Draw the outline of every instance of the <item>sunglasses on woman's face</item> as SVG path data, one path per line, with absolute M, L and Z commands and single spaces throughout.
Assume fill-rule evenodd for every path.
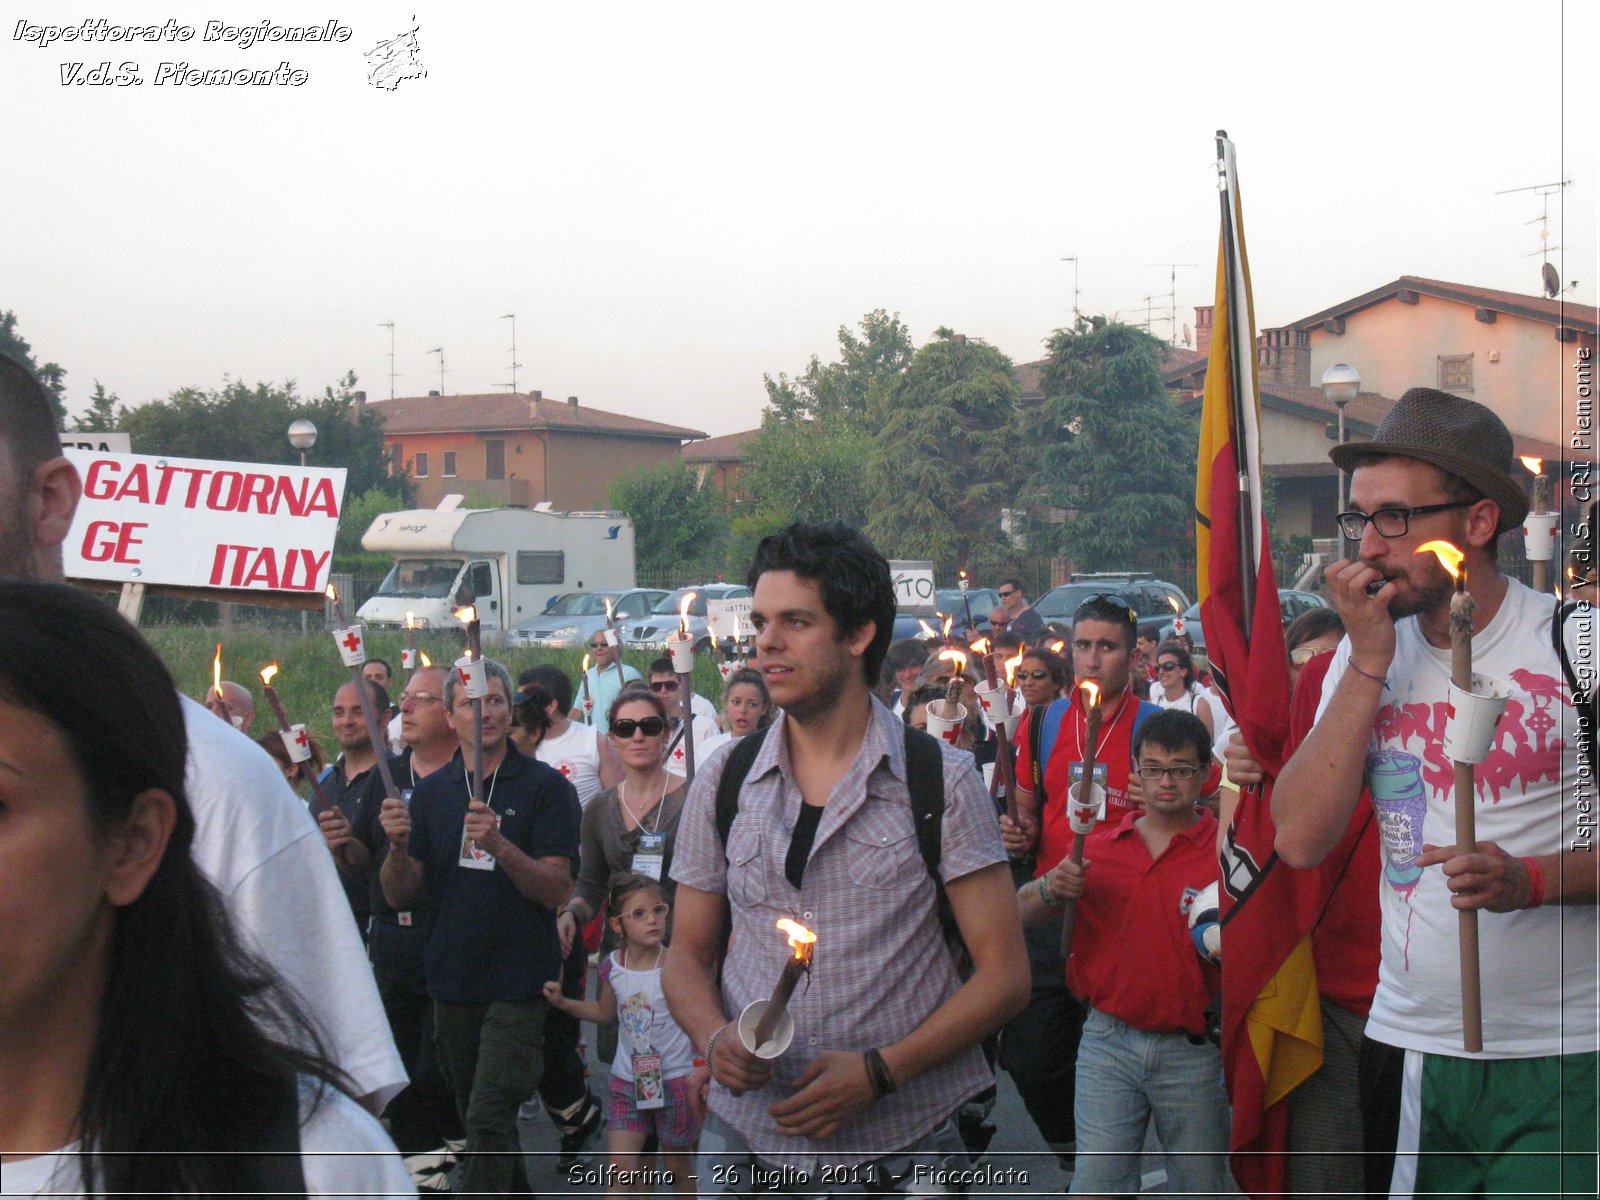
M 1180 665 L 1177 661 L 1158 662 L 1157 667 L 1158 672 L 1166 672 L 1180 669 Z
M 1050 678 L 1050 674 L 1049 670 L 1039 669 L 1037 670 L 1020 670 L 1016 672 L 1015 679 L 1022 680 L 1043 681 Z
M 610 725 L 611 732 L 621 739 L 631 739 L 637 732 L 641 732 L 647 737 L 658 737 L 664 732 L 666 724 L 660 716 L 650 716 L 642 719 L 619 719 Z

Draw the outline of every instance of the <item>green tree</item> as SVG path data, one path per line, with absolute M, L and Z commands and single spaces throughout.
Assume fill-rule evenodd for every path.
M 361 538 L 379 515 L 397 510 L 397 499 L 391 492 L 381 488 L 372 488 L 358 494 L 347 491 L 336 537 L 333 570 L 368 575 L 385 573 L 392 564 L 392 557 L 385 553 L 364 551 L 361 545 Z
M 776 380 L 764 375 L 771 417 L 780 424 L 811 420 L 861 422 L 869 420 L 875 398 L 908 367 L 914 348 L 909 331 L 898 315 L 877 308 L 861 318 L 859 337 L 844 326 L 838 327 L 839 361 L 824 365 L 814 354 L 804 372 L 793 379 L 781 372 Z
M 357 377 L 350 371 L 319 398 L 302 398 L 292 380 L 280 385 L 257 383 L 253 388 L 231 379 L 219 389 L 181 388 L 165 399 L 123 410 L 121 420 L 136 453 L 262 463 L 299 464 L 299 454 L 287 442 L 287 427 L 298 418 L 310 419 L 318 428 L 317 444 L 307 453 L 307 465 L 347 469 L 346 497 L 359 496 L 376 489 L 393 497 L 396 507 L 403 507 L 409 495 L 409 479 L 389 473 L 381 418 L 357 407 L 353 391 Z
M 1012 502 L 1016 469 L 1018 388 L 1008 356 L 984 342 L 941 328 L 913 357 L 908 367 L 879 400 L 880 417 L 866 474 L 872 502 L 864 532 L 890 557 L 929 558 L 942 568 L 963 566 L 989 570 L 1009 561 L 1012 555 L 999 530 L 1000 510 Z
M 610 507 L 628 514 L 634 523 L 637 569 L 642 572 L 656 574 L 690 568 L 707 568 L 720 561 L 726 530 L 714 492 L 700 487 L 697 475 L 681 459 L 675 459 L 635 469 L 615 477 L 608 489 Z
M 58 429 L 65 429 L 67 420 L 65 404 L 65 369 L 55 362 L 39 363 L 34 359 L 31 344 L 17 332 L 18 320 L 14 312 L 7 310 L 0 313 L 0 352 L 10 356 L 24 365 L 40 380 L 55 412 Z
M 1042 378 L 1043 402 L 1024 419 L 1030 462 L 1024 493 L 1033 503 L 1028 532 L 1030 547 L 1070 558 L 1079 569 L 1096 570 L 1168 565 L 1193 560 L 1193 508 L 1198 421 L 1176 410 L 1159 374 L 1162 343 L 1141 330 L 1097 316 L 1052 334 Z M 1049 509 L 1065 515 L 1065 521 L 1046 520 Z
M 107 393 L 101 381 L 96 379 L 87 412 L 75 420 L 74 429 L 78 432 L 105 432 L 117 429 L 117 407 L 121 403 L 116 393 Z

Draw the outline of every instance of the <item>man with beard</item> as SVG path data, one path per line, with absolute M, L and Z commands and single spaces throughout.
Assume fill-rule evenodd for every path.
M 1272 798 L 1277 853 L 1291 867 L 1318 865 L 1345 834 L 1366 784 L 1382 835 L 1382 958 L 1362 1051 L 1361 1080 L 1399 1080 L 1398 1144 L 1391 1195 L 1595 1194 L 1597 998 L 1597 852 L 1574 795 L 1579 775 L 1578 720 L 1552 635 L 1555 598 L 1534 592 L 1497 570 L 1496 540 L 1523 520 L 1528 501 L 1510 478 L 1512 438 L 1499 418 L 1481 404 L 1429 389 L 1412 389 L 1382 421 L 1372 441 L 1331 450 L 1335 464 L 1350 471 L 1349 510 L 1338 517 L 1344 537 L 1359 543 L 1359 558 L 1330 565 L 1324 577 L 1347 630 L 1325 678 L 1316 723 L 1282 771 Z M 1449 716 L 1451 577 L 1422 545 L 1442 538 L 1461 550 L 1475 607 L 1473 670 L 1509 689 L 1510 699 L 1476 774 L 1478 847 L 1468 853 L 1454 844 L 1453 772 L 1440 744 Z M 1483 1051 L 1462 1050 L 1457 910 L 1480 909 Z
M 196 826 L 191 856 L 219 893 L 225 910 L 245 943 L 271 966 L 283 983 L 307 1000 L 329 1037 L 328 1056 L 351 1077 L 354 1092 L 376 1114 L 407 1080 L 388 1030 L 370 1018 L 379 1000 L 352 924 L 342 920 L 303 920 L 305 912 L 335 913 L 344 901 L 317 827 L 266 752 L 186 698 L 183 705 L 191 758 L 185 784 Z M 0 575 L 47 581 L 63 579 L 62 543 L 68 537 L 82 484 L 73 465 L 62 456 L 50 403 L 34 376 L 13 359 L 0 354 Z
M 713 1082 L 701 1143 L 701 1191 L 747 1191 L 757 1168 L 787 1194 L 814 1195 L 887 1191 L 943 1194 L 939 1169 L 969 1162 L 953 1114 L 993 1081 L 978 1044 L 1026 1002 L 1027 965 L 1007 866 L 988 799 L 968 754 L 911 731 L 872 695 L 892 633 L 895 601 L 887 560 L 859 534 L 841 525 L 795 525 L 762 541 L 749 575 L 762 674 L 780 715 L 767 730 L 750 735 L 697 773 L 680 825 L 671 876 L 678 882 L 672 944 L 663 981 L 672 1015 L 707 1061 Z M 766 998 L 789 951 L 773 922 L 794 915 L 819 939 L 810 977 L 788 1004 L 797 1031 L 792 1047 L 774 1062 L 748 1052 L 732 1023 L 751 1000 Z M 908 763 L 915 755 L 942 778 L 944 806 L 938 872 L 975 970 L 963 984 L 937 918 L 937 890 L 914 829 Z M 752 748 L 725 840 L 716 811 L 721 776 L 745 745 Z
M 395 910 L 406 911 L 426 893 L 434 908 L 434 929 L 426 947 L 425 962 L 441 1065 L 454 1094 L 468 1139 L 460 1190 L 467 1194 L 523 1194 L 528 1188 L 515 1127 L 519 1106 L 538 1089 L 543 1071 L 544 1022 L 549 1009 L 541 986 L 560 974 L 562 960 L 554 913 L 571 895 L 579 849 L 580 807 L 573 787 L 552 768 L 522 754 L 510 742 L 512 680 L 502 664 L 485 659 L 489 693 L 482 700 L 483 778 L 474 799 L 467 775 L 474 736 L 473 701 L 466 696 L 458 671 L 446 675 L 443 707 L 460 749 L 449 763 L 417 784 L 409 806 L 400 799 L 384 800 L 380 819 L 391 847 L 380 874 L 385 899 Z

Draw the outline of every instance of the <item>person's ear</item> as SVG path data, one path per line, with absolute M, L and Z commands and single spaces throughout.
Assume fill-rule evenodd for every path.
M 47 460 L 34 469 L 28 495 L 28 517 L 31 540 L 39 552 L 49 554 L 56 552 L 66 540 L 81 493 L 81 480 L 72 463 L 64 457 L 56 457 Z
M 846 648 L 855 657 L 863 656 L 876 637 L 877 623 L 870 619 L 863 622 L 862 626 L 845 639 Z
M 1485 499 L 1477 502 L 1465 511 L 1465 539 L 1469 545 L 1479 548 L 1486 547 L 1494 537 L 1500 517 L 1500 509 L 1498 503 L 1492 500 Z
M 114 907 L 128 906 L 140 897 L 162 861 L 175 824 L 176 806 L 172 796 L 164 790 L 152 788 L 140 793 L 134 800 L 127 818 L 112 837 L 105 887 L 107 898 Z

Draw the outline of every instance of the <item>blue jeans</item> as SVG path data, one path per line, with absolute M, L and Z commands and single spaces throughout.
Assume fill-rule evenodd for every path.
M 1224 1088 L 1220 1051 L 1207 1040 L 1195 1045 L 1185 1033 L 1144 1033 L 1099 1010 L 1090 1009 L 1078 1051 L 1075 1108 L 1077 1154 L 1071 1192 L 1114 1195 L 1140 1192 L 1139 1159 L 1151 1118 L 1164 1153 L 1169 1192 L 1209 1196 L 1232 1194 L 1225 1165 L 1230 1133 L 1230 1107 Z

